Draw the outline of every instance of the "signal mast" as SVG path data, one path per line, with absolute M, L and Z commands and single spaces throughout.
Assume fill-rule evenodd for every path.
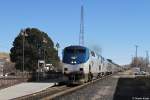
M 81 16 L 80 23 L 80 27 L 79 40 L 79 44 L 80 46 L 84 46 L 84 7 L 83 2 L 82 0 L 81 9 Z

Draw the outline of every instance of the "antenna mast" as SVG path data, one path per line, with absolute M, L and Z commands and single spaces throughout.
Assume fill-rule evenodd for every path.
M 80 24 L 80 28 L 79 41 L 79 45 L 84 46 L 84 8 L 83 3 L 82 1 L 81 10 L 81 15 Z

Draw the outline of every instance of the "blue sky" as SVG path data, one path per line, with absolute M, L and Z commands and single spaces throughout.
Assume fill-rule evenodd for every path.
M 91 46 L 95 45 L 102 48 L 102 55 L 107 58 L 109 58 L 113 60 L 119 64 L 125 64 L 130 63 L 131 57 L 135 55 L 135 49 L 134 45 L 137 44 L 139 45 L 138 54 L 140 56 L 145 56 L 145 51 L 150 49 L 150 5 L 150 0 L 84 0 L 85 12 L 85 43 L 87 47 L 91 47 Z M 79 31 L 80 17 L 80 10 L 81 0 L 1 0 L 0 3 L 0 51 L 10 52 L 8 51 L 12 46 L 12 42 L 22 28 L 33 27 L 38 28 L 43 31 L 48 33 L 52 40 L 56 42 L 54 43 L 59 42 L 62 50 L 66 46 L 76 44 L 78 44 Z

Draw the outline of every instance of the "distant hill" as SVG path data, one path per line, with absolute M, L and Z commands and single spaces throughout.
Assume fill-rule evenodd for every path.
M 0 58 L 9 58 L 9 53 L 1 52 L 0 53 Z

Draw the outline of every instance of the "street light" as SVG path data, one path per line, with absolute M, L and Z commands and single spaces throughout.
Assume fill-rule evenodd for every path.
M 22 40 L 23 45 L 22 48 L 23 48 L 22 53 L 23 51 L 22 60 L 23 58 L 22 65 L 22 72 L 24 72 L 24 48 L 25 36 L 25 30 L 22 29 L 21 32 L 22 38 L 23 42 Z
M 44 44 L 47 44 L 47 40 L 44 36 L 43 38 L 43 43 L 44 55 L 44 60 L 45 61 L 43 62 L 46 62 L 45 53 L 46 49 L 45 51 L 46 45 Z M 44 68 L 45 66 L 45 64 L 46 63 L 44 63 Z
M 25 32 L 27 31 L 22 29 L 21 31 L 22 39 L 23 37 L 22 41 L 23 39 L 23 44 L 22 49 L 23 47 L 22 53 L 23 51 L 23 55 L 22 60 L 23 58 L 22 65 L 22 71 L 24 74 L 24 69 L 25 57 L 24 59 L 25 51 L 24 53 L 25 45 L 25 37 L 27 37 L 29 35 Z

